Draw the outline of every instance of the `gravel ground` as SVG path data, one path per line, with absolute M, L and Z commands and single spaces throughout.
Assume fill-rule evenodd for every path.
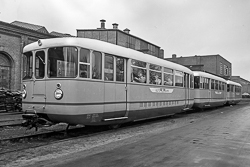
M 28 149 L 24 151 L 5 154 L 0 157 L 0 166 L 12 167 L 23 166 L 51 166 L 67 161 L 74 159 L 79 152 L 83 155 L 88 155 L 95 154 L 104 150 L 108 150 L 124 145 L 135 142 L 152 135 L 156 135 L 164 131 L 168 131 L 174 129 L 185 126 L 187 126 L 197 121 L 201 121 L 204 119 L 210 119 L 218 114 L 225 112 L 229 109 L 233 109 L 233 107 L 225 107 L 218 109 L 214 110 L 210 110 L 197 113 L 193 113 L 185 115 L 178 115 L 171 118 L 161 119 L 157 121 L 150 122 L 144 125 L 136 127 L 122 129 L 88 137 L 78 139 L 55 143 L 50 145 L 40 147 L 33 149 Z M 240 104 L 241 106 L 246 104 Z
M 0 135 L 0 140 L 16 137 L 24 136 L 29 135 L 44 133 L 49 132 L 61 130 L 65 130 L 67 126 L 67 124 L 61 123 L 56 125 L 48 127 L 44 127 L 38 128 L 38 129 L 36 132 L 34 128 L 29 130 L 25 127 L 19 126 L 7 126 L 3 128 L 0 129 L 1 137 Z

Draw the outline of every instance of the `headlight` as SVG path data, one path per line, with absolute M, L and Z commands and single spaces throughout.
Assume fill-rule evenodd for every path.
M 54 93 L 54 95 L 55 99 L 59 100 L 62 99 L 63 95 L 63 91 L 60 89 L 56 89 Z
M 27 96 L 27 94 L 26 90 L 23 90 L 22 95 L 22 96 L 24 100 Z

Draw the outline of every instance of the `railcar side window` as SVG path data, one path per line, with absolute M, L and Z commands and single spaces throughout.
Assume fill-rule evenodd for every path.
M 157 65 L 151 64 L 150 63 L 149 70 L 150 68 L 149 73 L 149 83 L 152 84 L 161 85 L 162 81 L 161 68 L 162 67 Z
M 25 54 L 24 52 L 23 61 L 23 77 L 24 81 L 26 79 L 31 79 L 32 77 L 33 61 L 33 59 L 32 52 L 26 52 Z
M 241 92 L 241 87 L 240 86 L 236 86 L 236 92 L 239 93 Z
M 164 85 L 174 86 L 173 85 L 173 70 L 168 68 L 165 68 L 164 66 Z
M 203 89 L 204 87 L 204 77 L 200 77 L 200 89 Z
M 234 92 L 234 87 L 236 86 L 232 85 L 231 86 L 231 92 Z
M 209 85 L 210 79 L 209 78 L 205 78 L 205 87 L 203 88 L 208 89 L 209 89 Z
M 85 78 L 90 78 L 90 50 L 81 48 L 80 51 L 80 63 L 79 61 L 80 67 L 80 77 Z
M 192 75 L 190 75 L 190 88 L 194 88 L 194 76 Z
M 45 55 L 44 51 L 38 51 L 37 53 L 36 51 L 35 58 L 35 77 L 38 79 L 44 78 L 45 74 Z
M 183 87 L 183 72 L 177 71 L 175 71 L 175 86 Z
M 215 90 L 218 90 L 219 89 L 218 82 L 219 81 L 215 80 Z
M 123 58 L 121 58 L 117 57 L 116 60 L 116 81 L 119 81 L 124 82 L 124 64 L 125 62 Z
M 230 92 L 230 85 L 228 83 L 227 88 L 227 92 Z
M 77 48 L 73 47 L 56 47 L 54 48 L 49 48 L 48 53 L 48 77 L 51 78 L 74 78 L 77 76 L 78 68 L 78 63 Z
M 199 89 L 200 85 L 200 77 L 199 76 L 195 76 L 194 79 L 194 87 L 195 89 Z
M 215 88 L 215 86 L 214 79 L 211 79 L 211 89 L 214 90 Z
M 146 83 L 147 77 L 146 63 L 141 61 L 135 60 L 131 60 L 131 69 L 132 67 L 131 71 L 132 75 L 131 73 L 131 82 Z
M 102 56 L 100 52 L 94 51 L 93 50 L 92 57 L 92 78 L 95 79 L 102 79 Z
M 104 71 L 104 80 L 106 80 L 113 81 L 114 79 L 114 57 L 111 55 L 105 54 L 105 58 Z
M 220 80 L 219 83 L 219 90 L 222 90 L 222 84 Z

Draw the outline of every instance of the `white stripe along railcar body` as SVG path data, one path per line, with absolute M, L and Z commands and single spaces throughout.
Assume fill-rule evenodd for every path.
M 240 102 L 242 97 L 241 94 L 241 88 L 242 88 L 241 84 L 235 82 L 230 80 L 228 80 L 227 83 L 227 104 L 229 105 L 236 104 Z
M 82 38 L 57 38 L 53 39 L 45 39 L 28 45 L 24 47 L 24 62 L 23 85 L 24 89 L 23 108 L 26 114 L 33 113 L 36 117 L 56 123 L 63 122 L 70 124 L 97 125 L 118 124 L 126 122 L 152 118 L 176 113 L 192 107 L 194 102 L 193 75 L 192 71 L 183 66 L 154 57 L 140 52 L 97 40 Z
M 195 95 L 194 108 L 207 108 L 221 106 L 225 104 L 226 102 L 226 83 L 227 83 L 225 79 L 218 77 L 208 73 L 198 71 L 194 71 L 194 80 Z

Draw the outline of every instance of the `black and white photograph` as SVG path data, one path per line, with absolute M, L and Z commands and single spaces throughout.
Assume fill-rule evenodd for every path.
M 250 161 L 250 0 L 131 0 L 0 0 L 0 167 L 198 167 L 250 167 Z

